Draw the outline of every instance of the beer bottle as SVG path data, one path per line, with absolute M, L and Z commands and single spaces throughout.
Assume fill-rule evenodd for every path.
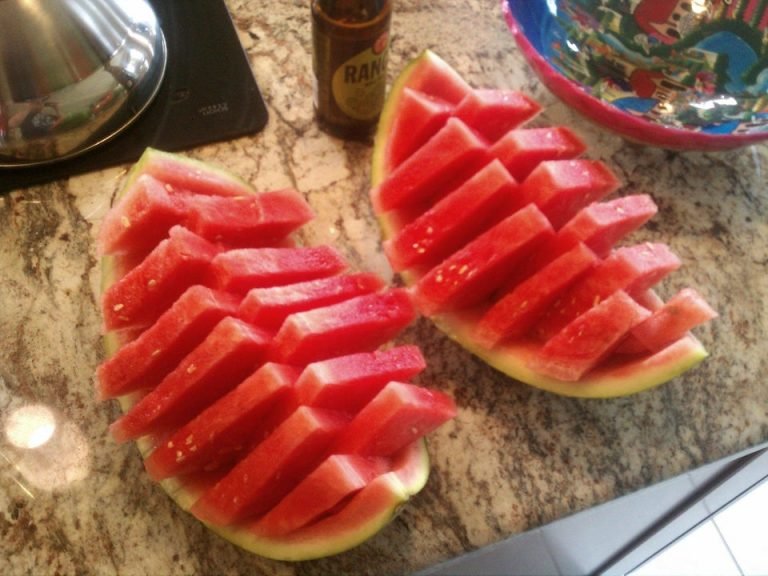
M 392 0 L 312 0 L 313 69 L 314 73 L 314 104 L 316 117 L 321 128 L 334 135 L 352 139 L 367 139 L 374 131 L 384 102 Z

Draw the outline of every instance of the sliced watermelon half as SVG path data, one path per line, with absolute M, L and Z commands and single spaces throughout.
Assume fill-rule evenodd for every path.
M 279 537 L 264 536 L 262 527 L 255 523 L 244 527 L 235 529 L 208 524 L 210 529 L 243 548 L 257 554 L 278 560 L 297 561 L 322 557 L 343 552 L 360 544 L 377 534 L 392 521 L 402 506 L 423 488 L 428 478 L 429 458 L 424 442 L 416 442 L 404 450 L 392 464 L 390 471 L 377 477 L 349 500 L 341 510 L 301 529 Z M 185 494 L 177 491 L 173 496 L 183 507 Z
M 611 289 L 581 295 L 585 303 L 578 313 L 590 315 L 583 319 L 570 317 L 555 328 L 542 329 L 540 318 L 557 316 L 553 308 L 567 305 L 567 294 L 550 301 L 540 295 L 552 294 L 565 279 L 555 278 L 547 265 L 580 241 L 596 253 L 595 270 L 619 247 L 618 242 L 653 215 L 656 208 L 649 196 L 636 195 L 626 200 L 602 200 L 620 188 L 620 181 L 605 163 L 587 157 L 584 144 L 568 128 L 526 127 L 525 122 L 504 134 L 496 134 L 482 155 L 486 162 L 500 161 L 506 170 L 519 181 L 517 214 L 536 204 L 558 234 L 517 256 L 514 264 L 496 269 L 485 279 L 475 279 L 470 297 L 445 300 L 444 271 L 483 236 L 462 237 L 463 246 L 441 256 L 443 260 L 422 268 L 406 266 L 423 244 L 431 242 L 434 230 L 470 228 L 457 223 L 467 216 L 457 200 L 455 209 L 437 211 L 424 201 L 424 191 L 412 199 L 405 188 L 396 188 L 406 166 L 424 182 L 471 182 L 480 167 L 464 165 L 452 176 L 449 159 L 442 158 L 439 147 L 431 146 L 442 132 L 414 151 L 412 139 L 400 139 L 390 128 L 400 123 L 400 110 L 406 99 L 449 103 L 441 107 L 443 132 L 449 126 L 459 135 L 465 114 L 460 108 L 460 101 L 481 103 L 491 87 L 465 88 L 463 97 L 457 99 L 458 72 L 428 49 L 406 66 L 392 86 L 379 123 L 372 160 L 371 201 L 380 224 L 388 258 L 415 295 L 416 307 L 452 338 L 491 365 L 519 381 L 562 395 L 582 397 L 609 397 L 627 395 L 657 386 L 687 371 L 706 357 L 708 352 L 689 330 L 679 330 L 702 323 L 697 307 L 674 306 L 674 311 L 697 316 L 676 320 L 676 334 L 654 334 L 655 340 L 666 342 L 660 349 L 624 342 L 634 335 L 619 335 L 607 344 L 597 340 L 607 316 L 589 312 L 624 286 L 632 298 L 649 313 L 662 306 L 652 289 L 664 274 L 647 274 L 648 283 L 633 285 L 630 277 L 618 278 Z M 579 343 L 583 350 L 601 350 L 601 354 L 577 370 L 559 369 L 547 364 L 547 351 L 557 350 L 557 339 L 547 347 L 549 339 L 569 337 L 559 333 L 571 322 L 593 328 L 594 340 Z M 475 113 L 466 128 L 483 138 L 494 129 L 482 125 L 484 113 Z M 450 208 L 455 190 L 429 190 L 429 196 Z M 554 374 L 581 375 L 576 381 L 554 378 Z M 536 305 L 535 313 L 506 308 Z M 473 263 L 462 260 L 465 271 L 473 270 Z M 618 212 L 605 219 L 602 213 L 613 209 Z M 673 326 L 671 322 L 656 322 L 656 326 Z M 383 192 L 396 200 L 384 201 Z M 446 304 L 434 306 L 435 297 Z M 477 91 L 477 98 L 466 95 Z
M 286 206 L 284 191 L 259 193 L 258 207 L 243 224 L 230 209 L 253 190 L 217 169 L 162 152 L 149 151 L 131 173 L 125 188 L 140 191 L 135 182 L 151 181 L 160 200 L 175 199 L 172 211 L 164 201 L 140 203 L 141 217 L 170 229 L 154 236 L 159 244 L 181 243 L 177 258 L 166 258 L 153 247 L 143 259 L 126 235 L 121 251 L 102 256 L 103 310 L 110 319 L 104 339 L 108 359 L 98 368 L 98 394 L 117 398 L 124 413 L 111 427 L 117 439 L 134 439 L 150 474 L 182 508 L 200 517 L 211 529 L 245 549 L 274 559 L 305 560 L 342 552 L 377 534 L 427 481 L 430 468 L 423 435 L 455 415 L 453 400 L 435 390 L 437 402 L 405 403 L 397 408 L 377 397 L 391 379 L 400 381 L 420 399 L 432 393 L 407 381 L 424 369 L 424 360 L 417 346 L 387 346 L 415 316 L 410 297 L 405 289 L 387 289 L 375 274 L 347 272 L 348 263 L 332 246 L 296 247 L 292 239 L 281 237 L 308 215 L 292 191 Z M 386 453 L 341 454 L 334 447 L 338 438 L 355 436 L 355 429 L 366 430 L 367 448 L 379 440 Z M 197 231 L 213 230 L 212 236 L 236 234 L 237 243 L 212 244 L 178 225 L 177 216 Z M 137 205 L 118 201 L 106 220 L 113 227 Z M 122 319 L 120 313 L 131 307 L 138 315 Z M 191 259 L 195 264 L 194 274 L 185 273 Z M 223 207 L 229 217 L 216 217 Z

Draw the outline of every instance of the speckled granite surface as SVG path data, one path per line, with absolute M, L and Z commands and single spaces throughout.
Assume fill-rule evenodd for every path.
M 394 19 L 391 74 L 425 47 L 433 48 L 477 86 L 513 87 L 526 90 L 548 107 L 538 122 L 569 124 L 590 144 L 590 155 L 608 162 L 627 184 L 625 190 L 650 192 L 661 210 L 641 236 L 669 242 L 685 264 L 661 289 L 666 295 L 686 284 L 698 286 L 722 317 L 699 334 L 712 356 L 698 369 L 656 390 L 618 400 L 584 401 L 554 396 L 511 381 L 465 353 L 423 320 L 414 325 L 402 338 L 422 345 L 430 365 L 422 380 L 454 394 L 460 409 L 458 417 L 429 438 L 434 467 L 428 485 L 385 531 L 355 550 L 333 558 L 293 565 L 254 557 L 220 539 L 175 506 L 145 475 L 135 447 L 114 445 L 106 431 L 118 407 L 94 400 L 92 374 L 101 357 L 97 301 L 99 274 L 93 236 L 125 171 L 119 167 L 0 196 L 0 483 L 0 574 L 402 574 L 578 511 L 768 440 L 768 364 L 765 341 L 768 330 L 768 146 L 759 146 L 720 154 L 674 153 L 633 146 L 577 118 L 542 88 L 517 53 L 495 0 L 399 1 Z M 264 189 L 292 185 L 304 193 L 319 215 L 304 235 L 312 242 L 335 241 L 357 265 L 391 276 L 378 244 L 378 231 L 366 198 L 371 148 L 332 139 L 317 130 L 311 112 L 309 2 L 228 1 L 272 116 L 265 131 L 255 136 L 192 150 L 188 154 L 225 165 Z M 53 437 L 38 449 L 18 449 L 8 436 L 8 422 L 29 412 L 31 405 L 57 424 Z

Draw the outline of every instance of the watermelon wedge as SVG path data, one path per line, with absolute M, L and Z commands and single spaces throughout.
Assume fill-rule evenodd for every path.
M 450 104 L 444 101 L 430 97 L 422 92 L 416 91 L 405 87 L 403 94 L 402 110 L 391 130 L 397 133 L 397 140 L 402 144 L 398 149 L 398 154 L 390 156 L 389 170 L 393 169 L 429 140 L 445 123 L 450 116 L 452 108 Z
M 203 494 L 190 510 L 201 520 L 224 526 L 262 515 L 275 505 L 325 458 L 331 444 L 343 429 L 348 420 L 335 412 L 301 405 L 285 421 L 251 451 L 223 478 Z
M 515 179 L 521 182 L 532 172 L 540 162 L 547 160 L 557 160 L 577 158 L 586 150 L 586 146 L 572 131 L 565 127 L 553 127 L 523 128 L 509 131 L 495 142 L 490 149 L 490 155 L 500 161 L 510 172 Z
M 292 189 L 283 189 L 242 196 L 186 195 L 183 199 L 188 208 L 189 213 L 185 223 L 188 228 L 208 240 L 234 247 L 238 246 L 273 245 L 279 243 L 287 236 L 311 220 L 314 215 L 310 207 L 299 193 Z
M 346 267 L 346 263 L 338 251 L 328 245 L 315 247 L 279 247 L 245 248 L 227 251 L 217 255 L 212 261 L 209 270 L 210 282 L 217 288 L 229 292 L 243 294 L 254 288 L 278 286 L 327 277 L 342 272 Z
M 283 323 L 274 338 L 272 355 L 282 362 L 300 365 L 357 351 L 373 351 L 394 337 L 415 319 L 415 311 L 408 295 L 403 289 L 393 288 L 382 292 L 353 297 L 346 301 L 291 315 Z
M 524 94 L 516 91 L 495 89 L 484 89 L 469 91 L 455 109 L 454 115 L 468 126 L 474 129 L 490 143 L 494 143 L 508 132 L 534 117 L 541 109 L 540 105 Z
M 150 475 L 157 480 L 203 470 L 212 470 L 231 461 L 270 432 L 270 420 L 267 416 L 270 411 L 280 413 L 293 407 L 292 387 L 299 374 L 294 367 L 267 362 L 244 380 L 233 390 L 209 406 L 186 424 L 175 431 L 166 441 L 159 443 L 146 460 L 145 465 Z
M 377 275 L 369 273 L 351 273 L 338 275 L 286 285 L 252 289 L 247 293 L 239 307 L 238 316 L 252 323 L 276 331 L 291 314 L 341 302 L 353 297 L 378 291 L 383 288 L 383 282 Z
M 381 459 L 349 454 L 335 454 L 330 456 L 311 472 L 272 509 L 259 520 L 255 527 L 258 532 L 271 536 L 280 536 L 294 531 L 302 527 L 370 484 L 374 479 L 387 471 L 387 463 Z
M 99 394 L 102 399 L 120 396 L 157 385 L 191 350 L 201 343 L 207 333 L 224 318 L 235 313 L 240 305 L 240 299 L 236 296 L 199 285 L 194 285 L 187 289 L 153 325 L 140 334 L 138 338 L 125 345 L 113 356 L 97 368 L 97 385 Z
M 304 560 L 342 552 L 365 541 L 390 522 L 400 507 L 426 484 L 430 461 L 421 437 L 456 414 L 452 399 L 435 390 L 435 401 L 388 412 L 383 409 L 396 403 L 373 402 L 393 379 L 412 391 L 413 398 L 434 397 L 428 389 L 407 382 L 424 369 L 424 358 L 416 346 L 386 346 L 416 315 L 407 290 L 386 289 L 378 275 L 348 270 L 348 262 L 331 246 L 297 246 L 289 234 L 307 218 L 307 204 L 293 191 L 258 192 L 215 168 L 150 149 L 131 172 L 123 192 L 105 219 L 107 239 L 127 217 L 159 226 L 153 231 L 154 247 L 141 236 L 121 235 L 123 245 L 106 249 L 101 263 L 107 358 L 97 370 L 97 391 L 102 398 L 118 397 L 123 413 L 110 427 L 116 441 L 135 440 L 150 475 L 184 509 L 201 518 L 211 529 L 246 549 L 274 559 Z M 390 446 L 382 457 L 340 453 L 333 448 L 351 423 L 366 431 L 367 442 Z M 120 202 L 127 194 L 151 189 L 160 202 Z
M 493 366 L 520 381 L 559 394 L 582 397 L 611 397 L 635 393 L 662 384 L 696 365 L 708 355 L 703 345 L 689 331 L 700 323 L 691 316 L 677 324 L 661 311 L 638 324 L 659 327 L 652 339 L 664 345 L 642 346 L 632 332 L 636 326 L 609 327 L 609 315 L 594 310 L 606 301 L 639 322 L 644 312 L 664 309 L 652 288 L 682 264 L 669 247 L 652 244 L 645 247 L 621 247 L 620 242 L 656 214 L 657 208 L 648 194 L 627 194 L 610 200 L 622 184 L 606 163 L 586 157 L 584 143 L 567 127 L 525 126 L 525 121 L 503 133 L 493 133 L 493 121 L 468 112 L 469 103 L 488 99 L 489 87 L 465 88 L 460 99 L 455 89 L 458 73 L 431 51 L 425 51 L 404 69 L 394 83 L 384 107 L 375 140 L 370 198 L 382 231 L 386 257 L 412 291 L 417 309 L 457 342 Z M 481 169 L 491 161 L 500 163 L 518 184 L 507 220 L 517 218 L 521 228 L 534 224 L 554 231 L 529 246 L 523 244 L 508 262 L 501 256 L 512 242 L 487 243 L 489 230 L 474 223 L 475 206 L 468 200 L 449 205 L 452 196 L 481 176 Z M 392 131 L 406 99 L 447 103 L 449 116 L 429 140 L 415 149 L 412 141 Z M 453 167 L 457 144 L 443 148 L 434 144 L 449 131 L 458 142 L 458 135 L 476 134 L 486 145 L 480 167 L 464 161 Z M 417 256 L 439 233 L 432 222 L 458 231 L 456 245 L 441 250 L 433 259 L 418 260 Z M 593 351 L 580 360 L 559 352 L 558 343 L 573 335 L 569 325 L 590 328 L 590 338 L 580 344 L 580 349 Z M 404 186 L 406 170 L 426 185 Z M 461 271 L 481 271 L 469 280 L 461 279 Z M 503 262 L 495 267 L 489 255 Z M 472 254 L 472 246 L 486 246 Z M 601 340 L 602 332 L 614 337 Z M 683 310 L 673 304 L 668 310 Z M 656 253 L 647 259 L 644 252 Z
M 143 174 L 135 179 L 130 188 L 126 190 L 120 201 L 120 209 L 108 212 L 99 230 L 98 249 L 101 254 L 109 254 L 129 250 L 136 253 L 138 257 L 143 257 L 163 239 L 171 227 L 183 224 L 188 214 L 188 209 L 183 199 L 170 193 L 162 182 L 148 174 Z
M 382 181 L 380 186 L 373 190 L 372 200 L 377 209 L 385 211 L 430 203 L 444 196 L 485 163 L 487 146 L 483 140 L 462 122 L 452 117 L 437 133 L 392 172 L 389 178 Z M 423 170 L 424 165 L 429 165 L 431 170 Z
M 414 301 L 425 315 L 430 316 L 455 308 L 475 305 L 487 298 L 502 284 L 504 270 L 512 267 L 553 232 L 547 219 L 535 205 L 530 204 L 505 219 L 450 256 L 423 275 L 415 286 Z
M 219 251 L 214 245 L 183 227 L 175 225 L 170 231 L 168 238 L 161 241 L 140 264 L 131 270 L 106 290 L 102 299 L 102 311 L 106 330 L 112 330 L 140 326 L 148 326 L 155 322 L 184 292 L 191 285 L 205 283 L 209 272 L 210 264 Z
M 493 160 L 455 190 L 403 227 L 395 237 L 385 242 L 383 246 L 395 271 L 434 265 L 461 247 L 478 234 L 499 221 L 517 204 L 517 183 L 498 160 Z M 454 218 L 458 209 L 465 213 L 465 218 Z
M 294 388 L 300 404 L 323 407 L 333 407 L 349 413 L 355 413 L 363 407 L 389 382 L 394 380 L 407 381 L 425 369 L 425 361 L 418 347 L 405 345 L 369 353 L 361 353 L 345 356 L 341 356 L 308 364 L 300 376 Z
M 533 362 L 531 367 L 542 373 L 564 381 L 577 381 L 610 353 L 631 330 L 649 316 L 650 312 L 638 304 L 622 290 L 618 290 L 603 301 L 595 305 L 576 318 L 546 342 Z
M 117 441 L 125 441 L 149 434 L 166 433 L 187 422 L 193 418 L 207 406 L 225 394 L 263 362 L 270 339 L 267 333 L 231 317 L 226 317 L 211 330 L 203 342 L 190 352 L 163 380 L 110 427 L 113 435 Z

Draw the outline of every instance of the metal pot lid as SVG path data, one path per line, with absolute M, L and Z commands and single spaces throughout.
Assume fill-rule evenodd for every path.
M 167 54 L 165 40 L 154 11 L 145 0 L 0 0 L 0 169 L 50 163 L 78 155 L 107 141 L 129 126 L 149 105 L 158 91 L 165 73 Z

